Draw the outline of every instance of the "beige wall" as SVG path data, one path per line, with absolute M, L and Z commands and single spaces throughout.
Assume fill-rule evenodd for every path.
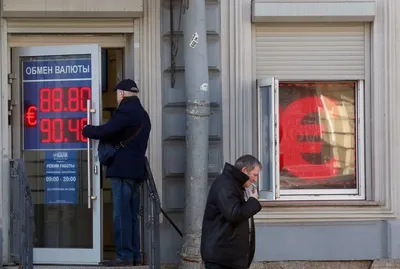
M 112 1 L 104 0 L 35 0 L 4 0 L 1 7 L 3 12 L 2 16 L 5 17 L 55 17 L 122 17 L 141 17 L 143 14 L 143 0 L 116 0 Z

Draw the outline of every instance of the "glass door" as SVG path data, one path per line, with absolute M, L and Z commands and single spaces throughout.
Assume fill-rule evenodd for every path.
M 88 122 L 97 125 L 101 123 L 101 48 L 97 45 L 73 45 L 69 46 L 33 47 L 12 49 L 12 66 L 15 77 L 12 86 L 12 98 L 16 106 L 12 111 L 13 127 L 13 158 L 24 158 L 34 205 L 35 232 L 34 239 L 34 263 L 39 264 L 98 264 L 102 258 L 102 220 L 100 174 L 100 166 L 97 156 L 97 141 L 88 140 L 81 135 L 81 130 Z

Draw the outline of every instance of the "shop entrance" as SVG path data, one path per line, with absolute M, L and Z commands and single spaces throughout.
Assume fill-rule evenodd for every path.
M 88 141 L 80 135 L 81 128 L 88 122 L 99 124 L 106 122 L 117 105 L 113 89 L 118 81 L 123 78 L 123 70 L 124 48 L 107 49 L 96 45 L 73 45 L 71 46 L 29 47 L 12 49 L 12 71 L 16 78 L 12 85 L 12 98 L 15 104 L 12 115 L 12 146 L 13 158 L 24 158 L 29 183 L 32 193 L 35 213 L 34 264 L 97 264 L 104 258 L 114 258 L 115 254 L 112 219 L 112 204 L 111 183 L 104 179 L 102 169 L 96 157 L 97 141 Z
M 102 53 L 103 73 L 103 81 L 102 85 L 106 85 L 102 91 L 102 123 L 106 123 L 109 119 L 117 104 L 115 91 L 113 90 L 119 81 L 124 77 L 123 73 L 124 61 L 124 49 L 103 49 Z M 115 243 L 113 229 L 113 200 L 111 188 L 111 181 L 105 178 L 104 174 L 102 174 L 102 183 L 103 203 L 102 201 L 103 209 L 103 259 L 115 259 Z

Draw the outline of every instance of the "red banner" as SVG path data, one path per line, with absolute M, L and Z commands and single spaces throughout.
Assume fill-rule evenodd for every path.
M 321 153 L 322 147 L 322 142 L 317 142 L 299 141 L 299 137 L 305 137 L 320 136 L 324 133 L 325 129 L 322 124 L 315 123 L 313 124 L 303 123 L 303 120 L 308 114 L 322 112 L 330 115 L 328 117 L 337 117 L 339 113 L 335 100 L 325 97 L 312 96 L 299 99 L 288 105 L 284 110 L 280 109 L 280 140 L 281 162 L 281 170 L 284 166 L 290 173 L 297 177 L 304 179 L 324 179 L 337 176 L 338 174 L 335 164 L 336 160 L 332 158 L 321 164 L 312 164 L 305 160 L 303 155 L 313 153 Z

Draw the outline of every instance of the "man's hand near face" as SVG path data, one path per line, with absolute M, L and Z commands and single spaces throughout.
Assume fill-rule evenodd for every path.
M 252 197 L 258 200 L 259 196 L 258 194 L 257 187 L 256 189 L 253 185 L 253 189 L 252 189 L 250 197 Z

